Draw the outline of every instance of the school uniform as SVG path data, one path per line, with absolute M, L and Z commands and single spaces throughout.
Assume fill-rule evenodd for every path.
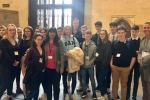
M 131 41 L 126 40 L 123 42 L 122 42 L 118 40 L 117 40 L 112 43 L 112 48 L 113 64 L 115 66 L 111 66 L 112 74 L 113 83 L 112 88 L 112 92 L 113 100 L 117 100 L 118 89 L 119 81 L 120 79 L 121 83 L 121 100 L 126 100 L 127 85 L 128 77 L 128 76 L 130 72 L 130 68 L 129 68 L 131 61 L 132 58 L 136 58 L 136 51 L 134 45 Z
M 134 78 L 133 80 L 134 82 L 132 96 L 133 100 L 136 100 L 138 87 L 140 74 L 140 65 L 137 61 L 137 57 L 136 55 L 136 60 L 134 65 L 130 72 L 129 77 L 128 75 L 127 89 L 127 95 L 126 93 L 127 98 L 126 96 L 127 100 L 130 98 L 131 85 L 132 79 L 132 75 L 134 75 Z M 140 38 L 136 37 L 138 38 L 131 38 L 133 37 L 129 38 L 129 41 L 130 39 L 133 43 L 135 47 L 136 51 L 139 51 L 140 43 Z M 134 70 L 134 74 L 133 73 Z

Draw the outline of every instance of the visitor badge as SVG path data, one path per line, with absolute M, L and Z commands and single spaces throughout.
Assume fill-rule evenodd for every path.
M 52 59 L 53 57 L 52 56 L 48 56 L 48 59 Z
M 98 57 L 100 55 L 96 52 L 95 56 Z
M 39 58 L 39 62 L 42 63 L 43 61 L 43 59 L 41 58 Z
M 19 55 L 18 51 L 14 51 L 14 55 Z
M 120 57 L 122 55 L 118 53 L 116 56 L 116 57 Z
M 89 56 L 86 56 L 85 59 L 88 60 L 89 60 Z

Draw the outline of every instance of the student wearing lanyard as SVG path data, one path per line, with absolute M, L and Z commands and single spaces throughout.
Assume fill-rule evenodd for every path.
M 107 92 L 107 84 L 106 77 L 109 70 L 109 66 L 108 66 L 110 62 L 111 56 L 111 43 L 108 38 L 108 35 L 106 30 L 101 30 L 99 37 L 100 37 L 99 40 L 99 41 L 97 45 L 96 58 L 95 63 L 97 68 L 98 76 L 98 80 L 99 90 L 101 91 L 101 95 L 100 100 L 106 100 L 108 99 Z
M 44 77 L 44 81 L 46 84 L 46 90 L 47 100 L 52 100 L 52 85 L 54 90 L 53 93 L 54 91 L 54 100 L 59 100 L 59 95 L 60 89 L 59 87 L 61 75 L 63 73 L 64 69 L 64 61 L 63 56 L 64 58 L 64 54 L 63 50 L 64 52 L 63 44 L 59 39 L 56 28 L 50 28 L 48 31 L 44 45 L 45 55 L 45 59 L 46 69 Z
M 114 41 L 112 44 L 112 55 L 111 59 L 110 64 L 112 71 L 112 80 L 113 78 L 112 92 L 113 100 L 117 100 L 118 88 L 119 82 L 120 80 L 121 86 L 121 100 L 126 100 L 127 85 L 128 77 L 129 74 L 135 62 L 136 58 L 136 50 L 134 45 L 133 42 L 130 41 L 125 38 L 126 32 L 126 28 L 124 26 L 120 25 L 117 28 L 117 32 L 118 40 Z
M 73 33 L 71 33 L 72 31 L 71 26 L 65 26 L 64 29 L 64 35 L 61 39 L 62 43 L 63 41 L 64 50 L 65 48 L 64 53 L 66 54 L 67 51 L 73 49 L 75 47 L 79 47 L 79 43 L 75 37 L 71 35 Z M 69 100 L 68 90 L 67 83 L 67 78 L 68 72 L 67 69 L 69 67 L 68 64 L 68 58 L 73 56 L 69 55 L 65 55 L 64 61 L 64 73 L 62 74 L 63 76 L 64 93 L 65 94 L 64 98 L 65 96 L 65 100 Z M 71 74 L 72 80 L 72 90 L 71 95 L 72 95 L 71 97 L 76 100 L 75 97 L 74 92 L 76 85 L 76 73 L 78 72 L 73 70 L 72 72 L 74 73 L 70 73 L 69 74 Z
M 94 73 L 94 63 L 96 56 L 95 57 L 96 51 L 96 47 L 95 43 L 91 40 L 92 36 L 92 35 L 91 31 L 87 30 L 86 29 L 85 37 L 85 41 L 83 43 L 81 48 L 84 52 L 84 63 L 81 67 L 82 79 L 82 86 L 83 92 L 82 96 L 83 98 L 87 96 L 86 87 L 87 87 L 86 76 L 87 72 L 91 81 L 92 89 L 93 93 L 92 97 L 93 99 L 97 99 L 97 98 L 95 90 L 95 86 Z
M 45 68 L 45 56 L 43 47 L 42 42 L 43 44 L 43 37 L 41 33 L 38 33 L 34 35 L 33 40 L 31 44 L 31 46 L 27 51 L 26 57 L 25 60 L 25 66 L 27 66 L 26 73 L 24 79 L 24 81 L 23 81 L 27 90 L 28 91 L 30 92 L 28 94 L 26 100 L 30 100 L 35 99 L 33 100 L 38 100 L 39 91 L 40 83 L 42 82 Z
M 15 78 L 14 67 L 17 67 L 19 63 L 19 55 L 18 50 L 19 50 L 16 40 L 15 42 L 16 28 L 14 24 L 8 24 L 6 31 L 6 33 L 3 37 L 3 38 L 0 42 L 0 49 L 2 52 L 2 58 L 0 62 L 0 77 L 1 81 L 0 88 L 0 98 L 1 98 L 5 90 L 7 89 L 7 93 L 9 97 L 9 100 L 12 100 L 12 96 L 11 98 L 12 92 L 13 82 Z
M 81 67 L 79 71 L 78 72 L 79 88 L 78 86 L 77 90 L 76 88 L 77 92 L 83 92 L 82 85 L 82 76 Z M 81 25 L 81 30 L 82 36 L 80 46 L 81 49 L 83 43 L 85 40 L 85 35 L 87 28 L 86 24 L 85 26 L 84 24 L 82 27 Z M 89 84 L 89 76 L 87 72 L 86 77 L 86 83 Z M 89 86 L 87 84 L 87 91 L 90 92 Z

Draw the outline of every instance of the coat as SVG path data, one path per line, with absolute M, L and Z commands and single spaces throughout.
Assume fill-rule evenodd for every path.
M 71 73 L 72 73 L 79 70 L 81 65 L 83 65 L 84 61 L 83 62 L 84 54 L 81 48 L 77 47 L 73 48 L 72 50 L 68 50 L 67 53 L 68 55 L 68 53 L 72 55 L 72 58 L 68 58 L 68 72 Z

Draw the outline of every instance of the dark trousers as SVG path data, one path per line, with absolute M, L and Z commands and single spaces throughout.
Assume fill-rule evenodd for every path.
M 131 84 L 132 80 L 133 71 L 134 69 L 134 78 L 133 82 L 134 80 L 133 90 L 132 97 L 135 98 L 137 97 L 137 92 L 139 83 L 140 71 L 139 67 L 140 67 L 139 63 L 137 62 L 136 61 L 131 71 L 130 72 L 130 73 L 128 77 L 127 88 L 127 92 L 126 96 L 127 94 L 127 99 L 131 98 L 130 97 Z
M 43 90 L 45 94 L 46 92 L 46 87 L 47 89 L 46 84 L 47 84 L 45 79 L 43 79 L 42 84 Z
M 100 68 L 101 64 L 100 63 L 96 63 L 96 66 L 99 66 L 97 67 L 98 73 L 98 85 L 101 92 L 101 94 L 103 97 L 106 93 L 107 95 L 107 85 L 106 78 L 108 70 L 109 69 L 108 66 L 104 68 Z
M 110 65 L 108 65 L 108 71 L 106 77 L 107 88 L 110 88 L 111 82 L 111 72 L 112 74 Z
M 68 71 L 67 72 L 66 67 L 64 67 L 64 72 L 62 74 L 63 78 L 62 76 L 63 81 L 64 93 L 67 94 L 68 94 L 67 79 Z
M 95 68 L 96 66 L 96 80 L 98 84 L 98 77 L 99 75 L 98 74 L 99 72 L 98 67 L 100 67 L 96 65 Z M 96 86 L 99 87 L 98 85 Z
M 144 75 L 143 68 L 140 68 L 141 80 L 142 84 L 143 94 L 142 100 L 150 100 L 150 82 L 149 82 L 144 79 Z
M 27 100 L 33 100 L 31 99 L 35 100 L 38 100 L 39 91 L 40 83 L 42 82 L 44 74 L 44 72 L 38 72 L 38 82 L 35 87 L 34 89 L 30 90 L 30 91 L 27 95 Z
M 61 74 L 56 71 L 56 69 L 51 69 L 47 68 L 45 72 L 45 74 L 44 78 L 46 81 L 46 88 L 47 100 L 52 100 L 52 87 L 53 85 L 54 93 L 54 100 L 59 100 L 60 87 L 59 89 L 60 85 L 60 82 Z
M 7 89 L 7 95 L 12 95 L 13 85 L 13 83 L 17 75 L 18 68 L 14 67 L 11 69 L 11 78 L 10 82 L 11 82 Z
M 17 88 L 20 88 L 20 78 L 21 72 L 21 68 L 16 68 L 16 82 Z
M 66 60 L 64 63 L 65 68 L 64 66 L 64 72 L 62 73 L 63 77 L 63 81 L 64 91 L 65 94 L 68 94 L 67 79 L 68 71 L 66 69 L 67 64 L 68 66 L 68 62 Z M 71 84 L 72 89 L 70 90 L 72 90 L 72 94 L 73 94 L 76 86 L 76 73 L 78 72 L 74 72 L 72 73 L 68 73 L 71 75 L 72 81 L 72 86 Z
M 4 92 L 11 84 L 11 69 L 6 67 L 11 67 L 9 66 L 0 66 L 0 78 L 1 82 L 0 87 L 0 98 L 1 98 Z

